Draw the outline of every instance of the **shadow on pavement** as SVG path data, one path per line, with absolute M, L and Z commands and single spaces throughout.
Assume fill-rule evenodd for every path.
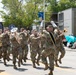
M 29 69 L 21 68 L 17 68 L 16 70 L 20 72 L 22 72 L 26 70 L 27 70 Z
M 21 65 L 28 66 L 32 66 L 32 64 L 23 64 Z
M 42 67 L 36 67 L 36 69 L 40 70 L 44 70 L 44 68 Z
M 0 70 L 0 73 L 6 71 L 4 70 Z
M 60 66 L 60 68 L 69 69 L 75 69 L 75 68 L 64 66 Z
M 8 67 L 12 67 L 14 65 L 8 64 L 4 66 Z

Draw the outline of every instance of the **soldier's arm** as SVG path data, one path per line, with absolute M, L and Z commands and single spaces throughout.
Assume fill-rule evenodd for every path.
M 32 36 L 30 35 L 28 39 L 28 44 L 31 44 L 31 40 Z

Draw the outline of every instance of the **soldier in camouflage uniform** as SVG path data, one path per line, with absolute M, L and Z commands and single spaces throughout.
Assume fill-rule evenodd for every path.
M 46 45 L 46 37 L 44 31 L 43 33 L 43 29 L 39 34 L 40 38 L 40 44 L 39 42 L 40 50 L 40 55 L 41 57 L 41 52 L 45 49 Z
M 0 33 L 0 58 L 2 58 L 2 35 Z
M 45 66 L 45 69 L 46 71 L 49 67 L 50 71 L 48 75 L 53 75 L 54 65 L 54 57 L 57 57 L 55 55 L 56 51 L 55 46 L 55 39 L 52 32 L 53 32 L 53 28 L 52 25 L 48 25 L 46 29 L 48 30 L 46 31 L 47 30 L 43 30 L 43 33 L 46 37 L 46 41 L 45 46 L 41 53 L 42 62 Z M 47 60 L 47 56 L 49 59 L 49 65 L 47 61 Z
M 19 43 L 22 48 L 22 54 L 23 52 L 22 56 L 23 54 L 23 60 L 26 62 L 28 51 L 28 46 L 27 42 L 28 38 L 27 37 L 24 33 L 25 32 L 20 32 L 19 35 Z
M 12 36 L 11 34 L 10 38 L 12 50 L 12 54 L 13 58 L 14 69 L 17 69 L 16 64 L 16 59 L 18 59 L 18 64 L 19 68 L 22 61 L 22 49 L 17 40 L 15 36 L 14 35 Z
M 8 49 L 9 49 L 10 45 L 10 38 L 8 34 L 7 33 L 3 33 L 2 36 L 2 54 L 4 62 L 4 65 L 6 65 L 6 60 L 10 61 L 9 60 Z
M 25 51 L 26 55 L 25 53 L 25 58 L 28 59 L 27 57 L 28 51 L 28 42 L 30 34 L 28 31 L 24 30 L 23 32 L 25 35 L 26 40 L 25 38 L 25 40 L 26 44 L 25 43 L 26 48 Z
M 23 34 L 24 46 L 25 44 L 24 49 L 24 57 L 23 58 L 26 63 L 26 59 L 29 59 L 27 58 L 28 50 L 28 40 L 30 35 L 29 34 L 26 29 L 22 28 L 21 29 L 21 33 Z
M 36 62 L 39 66 L 40 54 L 40 49 L 39 45 L 40 41 L 39 42 L 40 38 L 37 31 L 35 30 L 33 30 L 32 34 L 30 36 L 29 40 L 30 46 L 31 58 L 33 65 L 34 68 L 36 68 Z M 36 59 L 37 53 L 38 54 L 37 61 Z
M 57 58 L 58 58 L 59 53 L 60 51 L 61 54 L 59 58 L 59 64 L 60 63 L 62 63 L 61 60 L 65 55 L 65 50 L 63 45 L 62 38 L 64 35 L 64 34 L 60 32 L 60 30 L 56 28 L 54 31 L 55 36 L 56 40 L 56 51 L 57 49 L 56 54 Z M 58 59 L 57 60 L 56 58 L 55 60 L 56 66 L 59 67 L 58 62 L 57 64 Z

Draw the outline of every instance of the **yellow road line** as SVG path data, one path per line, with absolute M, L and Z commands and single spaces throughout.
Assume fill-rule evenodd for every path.
M 54 66 L 55 68 L 61 70 L 71 72 L 76 72 L 76 69 L 68 68 L 63 68 Z M 39 62 L 43 65 L 41 61 Z M 31 61 L 30 58 L 29 61 Z
M 12 75 L 6 72 L 0 72 L 0 75 Z

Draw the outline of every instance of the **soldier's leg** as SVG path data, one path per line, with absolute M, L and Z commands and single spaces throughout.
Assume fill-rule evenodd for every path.
M 33 68 L 36 68 L 35 62 L 36 64 L 36 58 L 37 52 L 31 51 L 31 60 L 33 64 Z
M 38 54 L 37 61 L 36 60 L 37 65 L 40 65 L 39 62 L 41 55 L 40 57 L 41 53 L 39 48 L 38 50 Z
M 2 47 L 0 47 L 0 60 L 2 57 Z
M 28 58 L 27 59 L 28 52 L 28 45 L 26 45 L 26 51 L 25 56 L 27 60 Z
M 0 51 L 0 60 L 2 56 L 1 50 Z
M 25 63 L 27 58 L 28 59 L 27 57 L 28 53 L 28 46 L 26 46 L 24 50 L 24 59 Z
M 59 58 L 59 63 L 62 63 L 61 60 L 65 55 L 65 48 L 62 46 L 61 45 L 60 52 L 61 54 Z
M 47 57 L 49 57 L 49 67 L 50 71 L 48 75 L 53 75 L 54 65 L 54 54 L 51 54 Z
M 8 47 L 7 50 L 7 61 L 11 60 L 10 59 L 10 47 Z
M 56 66 L 59 67 L 58 62 L 57 64 L 59 52 L 59 48 L 56 48 L 57 52 L 56 50 L 56 53 L 53 55 L 57 57 L 54 57 L 55 63 Z
M 22 60 L 24 60 L 24 50 L 22 48 L 22 56 L 21 64 L 23 64 L 23 61 Z
M 7 53 L 7 52 L 6 48 L 3 48 L 2 53 L 3 51 L 3 55 L 4 65 L 6 65 Z
M 13 66 L 14 64 L 13 68 L 16 69 L 17 69 L 16 64 L 16 57 L 13 53 Z
M 20 64 L 24 64 L 22 62 L 22 53 L 19 53 L 18 60 L 18 65 L 20 68 Z
M 41 53 L 41 58 L 42 62 L 45 66 L 44 70 L 47 70 L 48 68 L 47 58 L 46 53 L 47 53 L 44 49 Z

